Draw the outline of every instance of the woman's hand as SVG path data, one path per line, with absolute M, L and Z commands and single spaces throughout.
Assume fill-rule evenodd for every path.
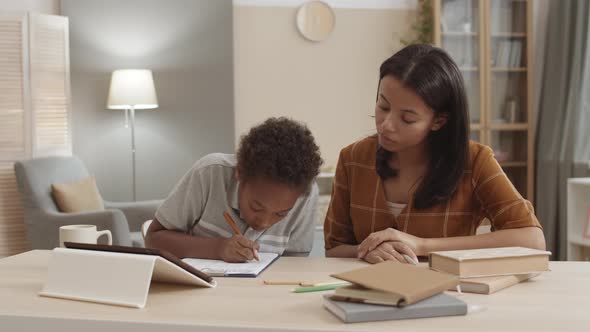
M 397 261 L 403 263 L 408 263 L 402 255 L 406 255 L 413 259 L 416 263 L 418 261 L 416 256 L 412 250 L 405 244 L 401 242 L 395 241 L 387 241 L 389 242 L 384 242 L 379 245 L 374 249 L 368 252 L 365 256 L 361 258 L 368 262 L 373 264 L 389 260 Z
M 416 255 L 425 255 L 424 249 L 424 239 L 402 232 L 392 228 L 389 228 L 384 230 L 372 233 L 358 246 L 357 254 L 358 258 L 364 259 L 367 254 L 377 248 L 384 242 L 400 242 L 405 246 L 397 245 L 395 248 L 398 253 L 405 254 L 418 261 Z

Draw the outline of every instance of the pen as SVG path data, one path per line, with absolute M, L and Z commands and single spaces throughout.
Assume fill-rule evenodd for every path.
M 237 227 L 235 223 L 231 217 L 228 213 L 224 211 L 223 214 L 224 217 L 227 222 L 230 226 L 234 232 L 234 233 L 238 235 L 242 235 L 240 231 Z M 252 248 L 253 253 L 254 257 L 257 261 L 260 261 L 259 257 L 257 253 L 256 249 Z
M 318 286 L 304 287 L 299 287 L 294 289 L 293 292 L 296 293 L 314 292 L 319 291 L 334 290 L 334 289 L 342 287 L 351 285 L 351 283 L 347 282 L 342 282 L 338 283 L 335 283 Z

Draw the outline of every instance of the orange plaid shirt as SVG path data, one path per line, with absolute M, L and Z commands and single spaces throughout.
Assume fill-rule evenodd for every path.
M 434 238 L 473 235 L 484 218 L 490 219 L 492 230 L 527 227 L 541 227 L 535 215 L 532 204 L 521 196 L 512 184 L 494 157 L 493 152 L 489 147 L 470 141 L 469 148 L 470 160 L 456 191 L 448 201 L 422 210 L 417 210 L 412 207 L 412 201 L 403 209 L 400 215 L 396 217 L 387 205 L 382 182 L 375 169 L 377 138 L 373 136 L 354 143 L 341 150 L 334 180 L 330 205 L 324 223 L 325 248 L 329 249 L 342 244 L 359 244 L 371 233 L 388 228 L 394 228 L 419 237 Z

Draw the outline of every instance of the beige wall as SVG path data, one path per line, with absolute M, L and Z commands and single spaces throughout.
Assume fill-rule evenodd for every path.
M 329 39 L 320 43 L 309 42 L 299 35 L 295 25 L 296 7 L 243 6 L 235 3 L 234 8 L 234 71 L 236 144 L 249 127 L 271 116 L 287 116 L 307 123 L 317 139 L 327 166 L 335 165 L 341 148 L 375 131 L 372 116 L 378 80 L 378 69 L 381 62 L 401 48 L 399 38 L 407 38 L 415 15 L 415 9 L 411 8 L 335 8 L 336 26 Z

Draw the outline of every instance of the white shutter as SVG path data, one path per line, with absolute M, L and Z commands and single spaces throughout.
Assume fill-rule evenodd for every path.
M 30 246 L 27 240 L 21 198 L 18 192 L 13 167 L 15 161 L 34 157 L 52 155 L 71 155 L 71 121 L 70 110 L 68 24 L 67 18 L 56 16 L 32 14 L 14 14 L 0 13 L 0 257 L 11 255 L 28 250 Z
M 22 206 L 15 179 L 13 168 L 13 162 L 0 162 L 0 257 L 12 255 L 28 250 L 29 246 L 26 236 L 26 230 L 24 222 Z
M 24 159 L 30 157 L 30 115 L 26 111 L 27 87 L 28 82 L 25 69 L 28 56 L 26 51 L 28 42 L 27 33 L 26 14 L 1 14 L 0 19 L 0 257 L 12 255 L 27 250 L 29 246 L 27 241 L 22 206 L 16 183 L 13 167 L 15 160 Z
M 26 15 L 5 15 L 0 16 L 0 160 L 18 160 L 28 156 L 27 127 L 28 118 L 25 113 L 25 79 L 23 62 L 26 55 L 23 46 L 27 44 L 26 33 Z
M 30 36 L 30 68 L 32 107 L 34 135 L 33 146 L 33 157 L 53 155 L 71 155 L 71 139 L 69 93 L 69 72 L 68 19 L 65 17 L 46 15 L 31 14 L 29 22 Z

